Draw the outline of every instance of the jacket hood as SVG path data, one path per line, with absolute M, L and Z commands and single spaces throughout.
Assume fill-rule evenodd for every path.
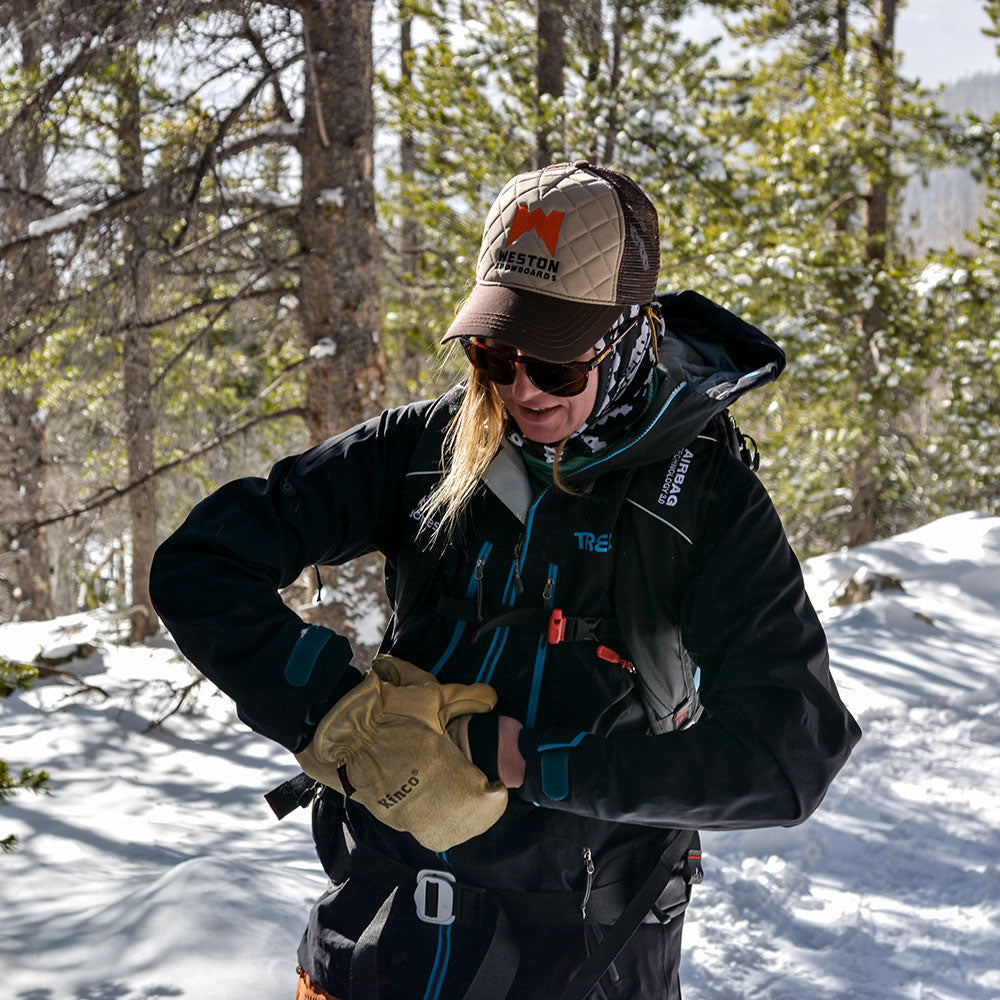
M 667 458 L 695 438 L 713 416 L 750 391 L 777 379 L 787 363 L 783 351 L 762 331 L 692 290 L 656 296 L 665 325 L 659 344 L 661 384 L 654 399 L 627 440 L 598 454 L 595 459 L 572 475 L 587 480 L 590 469 L 598 475 L 618 466 L 636 467 Z

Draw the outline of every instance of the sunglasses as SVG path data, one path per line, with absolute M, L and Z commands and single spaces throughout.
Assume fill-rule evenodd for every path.
M 468 360 L 479 373 L 493 382 L 502 385 L 509 385 L 515 382 L 517 365 L 523 365 L 528 378 L 535 387 L 549 395 L 567 397 L 578 395 L 586 388 L 589 373 L 599 366 L 611 353 L 615 345 L 626 336 L 648 315 L 653 319 L 659 319 L 647 305 L 633 321 L 626 326 L 591 361 L 553 362 L 518 354 L 513 348 L 488 346 L 466 337 L 459 338 Z

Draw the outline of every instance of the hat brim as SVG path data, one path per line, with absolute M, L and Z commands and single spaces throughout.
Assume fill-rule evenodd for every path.
M 497 285 L 477 284 L 442 339 L 442 343 L 464 336 L 490 338 L 512 346 L 525 353 L 548 361 L 563 362 L 574 360 L 594 345 L 611 327 L 625 307 L 621 305 L 602 305 L 570 301 L 539 293 Z

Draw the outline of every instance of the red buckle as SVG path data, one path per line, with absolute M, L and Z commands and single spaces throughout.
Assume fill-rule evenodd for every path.
M 634 672 L 634 665 L 611 648 L 605 645 L 599 645 L 597 649 L 597 656 L 601 659 L 615 664 L 630 673 Z
M 560 608 L 555 608 L 552 612 L 549 620 L 547 632 L 547 640 L 549 644 L 558 644 L 564 640 L 567 620 Z

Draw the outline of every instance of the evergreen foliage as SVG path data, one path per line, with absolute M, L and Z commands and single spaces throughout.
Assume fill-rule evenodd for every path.
M 12 771 L 7 761 L 0 757 L 0 806 L 4 805 L 9 797 L 18 791 L 26 790 L 38 793 L 48 790 L 49 776 L 46 771 L 23 768 L 16 774 Z M 33 666 L 17 663 L 0 656 L 0 698 L 6 698 L 18 691 L 27 690 L 37 677 L 37 670 Z M 0 853 L 7 853 L 17 848 L 17 839 L 13 834 L 0 838 Z
M 736 415 L 763 444 L 765 477 L 802 555 L 913 527 L 930 517 L 963 509 L 999 510 L 997 442 L 1000 122 L 949 108 L 900 73 L 883 16 L 888 0 L 575 0 L 561 9 L 562 86 L 540 95 L 536 78 L 539 24 L 534 0 L 401 0 L 383 9 L 388 24 L 375 78 L 382 321 L 391 403 L 431 394 L 459 375 L 458 361 L 439 361 L 436 344 L 474 280 L 483 216 L 507 177 L 535 165 L 540 143 L 557 159 L 587 158 L 634 174 L 656 203 L 662 220 L 662 289 L 696 288 L 771 332 L 790 355 L 789 374 Z M 307 378 L 323 351 L 303 333 L 304 213 L 336 219 L 345 191 L 333 188 L 304 206 L 302 145 L 310 72 L 301 3 L 131 4 L 47 2 L 0 5 L 0 110 L 0 407 L 37 445 L 28 469 L 22 442 L 6 444 L 0 504 L 5 529 L 37 509 L 34 561 L 54 568 L 48 614 L 100 595 L 121 601 L 133 527 L 122 502 L 140 481 L 127 437 L 137 409 L 125 379 L 127 355 L 140 334 L 149 354 L 148 391 L 136 396 L 154 420 L 152 455 L 161 536 L 205 490 L 306 444 Z M 903 190 L 936 170 L 977 167 L 988 205 L 969 238 L 925 247 L 914 241 Z M 685 38 L 681 19 L 701 5 L 721 13 L 729 39 L 748 43 L 744 63 L 721 62 L 718 45 Z M 0 555 L 0 614 L 9 617 L 46 596 L 10 570 L 29 556 Z M 1000 9 L 987 3 L 995 32 Z
M 727 162 L 729 180 L 743 205 L 717 228 L 707 230 L 709 244 L 718 247 L 707 260 L 718 296 L 771 331 L 789 354 L 790 374 L 776 385 L 762 418 L 770 463 L 765 474 L 800 550 L 808 554 L 910 528 L 939 510 L 934 475 L 926 461 L 927 433 L 940 416 L 929 391 L 946 369 L 950 338 L 947 324 L 927 309 L 919 287 L 925 263 L 908 255 L 900 195 L 907 178 L 962 159 L 965 146 L 959 125 L 940 110 L 925 90 L 902 77 L 876 18 L 863 7 L 838 21 L 829 3 L 791 5 L 763 1 L 729 6 L 745 12 L 733 29 L 768 54 L 733 80 L 728 108 L 717 118 L 722 148 L 740 151 Z M 875 230 L 873 206 L 880 195 L 888 208 L 883 227 Z M 867 509 L 860 509 L 864 490 L 870 494 Z

